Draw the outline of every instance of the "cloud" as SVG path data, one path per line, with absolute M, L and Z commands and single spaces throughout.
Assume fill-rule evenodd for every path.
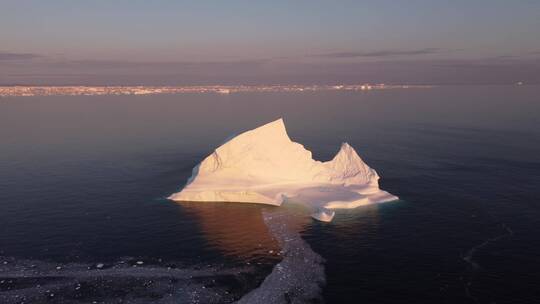
M 361 57 L 380 58 L 402 56 L 410 56 L 425 55 L 439 53 L 442 51 L 440 48 L 421 48 L 423 49 L 407 50 L 384 50 L 365 52 L 339 52 L 314 55 L 314 57 L 337 58 L 356 58 Z
M 493 59 L 514 59 L 521 58 L 521 56 L 515 55 L 499 55 L 501 56 L 497 56 Z
M 322 83 L 326 84 L 347 83 L 448 84 L 511 84 L 521 81 L 528 83 L 540 83 L 540 58 L 530 58 L 504 59 L 497 58 L 461 59 L 389 58 L 385 60 L 356 61 L 326 60 L 260 60 L 193 62 L 144 62 L 113 60 L 69 60 L 44 57 L 44 60 L 34 60 L 18 61 L 10 60 L 0 61 L 0 84 L 84 85 L 188 85 L 211 84 L 307 84 Z
M 181 69 L 206 68 L 233 67 L 248 67 L 259 66 L 270 61 L 266 59 L 260 59 L 256 60 L 221 61 L 140 61 L 109 60 L 71 60 L 59 62 L 55 64 L 76 67 L 96 67 L 119 68 L 158 68 Z
M 56 84 L 60 85 L 71 84 L 110 85 L 168 85 L 191 84 L 242 83 L 250 83 L 251 79 L 262 74 L 266 75 L 272 67 L 270 59 L 225 61 L 140 61 L 118 60 L 79 60 L 55 59 L 51 57 L 45 57 L 44 60 L 0 60 L 0 84 Z
M 37 58 L 43 57 L 42 55 L 30 53 L 22 53 L 4 52 L 0 51 L 0 61 L 23 60 L 29 60 Z

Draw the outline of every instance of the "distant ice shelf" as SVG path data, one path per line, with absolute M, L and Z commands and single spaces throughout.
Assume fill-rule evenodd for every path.
M 218 85 L 186 86 L 18 86 L 0 86 L 0 97 L 17 97 L 40 96 L 78 96 L 82 95 L 86 96 L 103 95 L 140 95 L 173 94 L 214 93 L 227 95 L 232 93 L 265 92 L 304 92 L 327 91 L 362 91 L 417 88 L 430 88 L 433 86 L 417 85 L 396 85 L 374 84 L 344 84 L 342 85 L 228 85 L 230 86 Z
M 300 144 L 292 141 L 289 137 L 282 119 L 277 120 L 241 134 L 227 141 L 193 169 L 192 175 L 183 189 L 168 198 L 174 201 L 197 201 L 257 203 L 279 206 L 284 203 L 298 203 L 310 208 L 313 218 L 327 222 L 332 221 L 335 214 L 334 209 L 350 209 L 365 205 L 397 200 L 398 197 L 380 189 L 378 183 L 379 175 L 364 162 L 349 144 L 343 143 L 337 155 L 330 161 L 322 162 L 314 160 L 311 153 Z

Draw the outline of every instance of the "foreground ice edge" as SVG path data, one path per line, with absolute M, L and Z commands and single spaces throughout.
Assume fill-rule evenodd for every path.
M 312 210 L 312 217 L 318 220 L 328 222 L 332 220 L 336 213 L 331 209 L 350 209 L 365 205 L 396 200 L 399 198 L 380 189 L 378 183 L 379 175 L 365 163 L 350 145 L 343 143 L 340 150 L 332 160 L 324 162 L 313 160 L 311 152 L 305 149 L 301 144 L 291 141 L 287 134 L 283 120 L 277 120 L 241 134 L 225 142 L 193 169 L 193 173 L 182 190 L 168 197 L 174 201 L 197 201 L 258 203 L 279 206 L 285 202 L 302 204 Z

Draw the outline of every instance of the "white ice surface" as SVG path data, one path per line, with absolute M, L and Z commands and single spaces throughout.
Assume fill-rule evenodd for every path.
M 193 174 L 181 191 L 171 195 L 169 199 L 176 201 L 205 201 L 259 203 L 279 206 L 284 202 L 300 203 L 312 209 L 314 218 L 323 221 L 331 221 L 335 212 L 328 209 L 349 209 L 364 205 L 397 200 L 397 197 L 380 189 L 378 183 L 379 175 L 365 163 L 350 145 L 343 143 L 340 150 L 332 160 L 324 162 L 314 160 L 310 151 L 306 150 L 301 144 L 291 141 L 287 134 L 283 120 L 279 119 L 234 137 L 218 148 L 193 169 Z

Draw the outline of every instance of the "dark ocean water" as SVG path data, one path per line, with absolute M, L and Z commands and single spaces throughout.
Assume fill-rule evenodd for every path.
M 269 232 L 261 214 L 273 208 L 247 204 L 173 203 L 164 198 L 182 187 L 195 165 L 228 137 L 283 116 L 291 139 L 306 145 L 318 160 L 330 160 L 343 142 L 349 142 L 381 177 L 381 188 L 399 196 L 400 201 L 337 212 L 333 223 L 321 223 L 300 217 L 291 225 L 324 261 L 326 283 L 321 294 L 327 303 L 540 303 L 540 86 L 446 86 L 423 89 L 353 92 L 264 93 L 132 96 L 69 96 L 0 98 L 0 300 L 9 303 L 134 302 L 232 302 L 259 285 L 281 258 L 277 241 Z

